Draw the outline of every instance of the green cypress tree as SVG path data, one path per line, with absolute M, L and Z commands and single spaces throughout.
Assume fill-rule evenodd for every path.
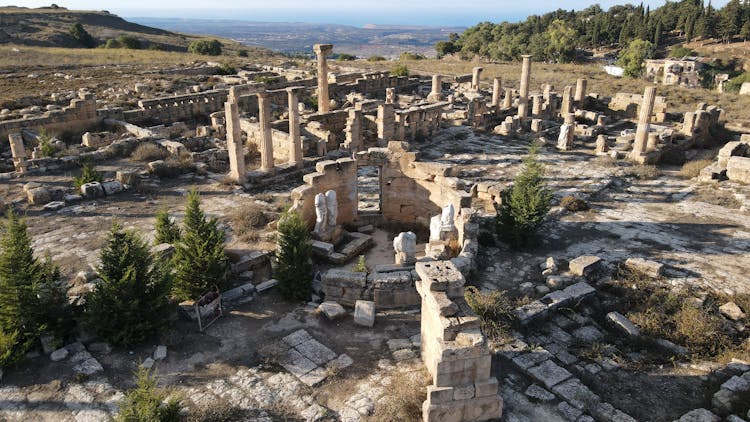
M 157 245 L 165 243 L 174 244 L 180 239 L 180 230 L 177 224 L 171 220 L 167 207 L 163 208 L 156 214 L 155 232 L 154 244 Z
M 311 262 L 312 250 L 312 241 L 309 228 L 299 214 L 293 211 L 284 212 L 278 222 L 278 243 L 277 252 L 278 264 L 276 272 L 276 277 L 279 281 L 280 292 L 289 299 L 302 300 L 309 300 L 312 290 L 312 266 Z
M 179 298 L 187 300 L 196 300 L 203 294 L 218 288 L 223 291 L 228 287 L 229 262 L 224 249 L 225 236 L 223 231 L 219 229 L 217 218 L 207 219 L 200 207 L 200 196 L 195 190 L 189 193 L 181 237 L 175 246 L 174 266 L 175 270 L 175 293 Z
M 108 235 L 107 243 L 100 256 L 99 276 L 103 280 L 87 298 L 84 314 L 85 325 L 94 332 L 107 341 L 117 346 L 128 346 L 138 344 L 159 333 L 167 326 L 173 307 L 169 299 L 171 284 L 171 278 L 165 267 L 154 261 L 147 244 L 136 232 L 123 230 L 119 225 L 114 224 Z
M 19 218 L 12 209 L 7 212 L 7 216 L 0 241 L 0 366 L 7 366 L 20 360 L 28 350 L 32 347 L 43 327 L 38 327 L 34 312 L 28 311 L 35 308 L 36 297 L 35 293 L 41 276 L 41 269 L 39 263 L 34 257 L 25 221 Z
M 180 400 L 176 398 L 168 398 L 167 393 L 158 388 L 156 377 L 152 375 L 150 370 L 140 367 L 136 373 L 136 387 L 126 392 L 125 397 L 119 405 L 119 412 L 116 418 L 117 422 L 176 422 L 182 420 L 180 413 Z
M 502 192 L 502 204 L 497 215 L 497 234 L 514 248 L 522 248 L 530 246 L 535 239 L 536 232 L 550 208 L 552 195 L 546 187 L 543 179 L 544 173 L 544 168 L 537 160 L 538 145 L 535 144 L 531 146 L 529 154 L 524 158 L 522 168 L 515 178 L 512 187 Z
M 75 316 L 74 309 L 70 306 L 66 293 L 66 282 L 62 280 L 59 268 L 52 262 L 50 257 L 46 256 L 44 261 L 40 262 L 40 276 L 36 291 L 36 301 L 32 309 L 37 325 L 44 328 L 47 333 L 54 334 L 59 340 L 64 340 L 71 335 L 75 327 Z

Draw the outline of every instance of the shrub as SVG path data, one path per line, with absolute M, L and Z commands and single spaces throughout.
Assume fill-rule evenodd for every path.
M 247 49 L 241 49 L 237 51 L 238 58 L 239 57 L 248 57 L 249 55 L 249 53 Z
M 162 208 L 156 215 L 155 232 L 154 244 L 157 245 L 165 243 L 174 244 L 180 239 L 180 230 L 176 223 L 171 218 L 166 207 Z
M 386 61 L 386 57 L 374 55 L 367 58 L 367 61 L 371 62 L 375 62 Z
M 679 174 L 685 178 L 692 178 L 697 177 L 704 168 L 713 163 L 713 160 L 704 159 L 702 160 L 696 160 L 685 163 L 682 167 Z
M 398 372 L 392 377 L 392 381 L 388 388 L 388 392 L 382 399 L 378 401 L 375 407 L 374 414 L 366 419 L 368 421 L 416 421 L 421 420 L 422 406 L 425 396 L 427 385 L 431 383 L 431 378 L 425 370 L 413 372 Z
M 630 42 L 629 46 L 622 51 L 618 60 L 618 64 L 623 67 L 625 76 L 628 76 L 632 78 L 637 78 L 641 76 L 643 72 L 643 66 L 644 60 L 652 57 L 654 52 L 654 47 L 651 42 L 640 39 L 636 39 Z
M 151 375 L 150 370 L 140 367 L 136 373 L 136 387 L 125 393 L 125 398 L 119 404 L 119 412 L 115 420 L 122 422 L 176 422 L 181 420 L 180 409 L 180 401 L 175 398 L 168 398 L 167 394 L 157 387 L 157 381 L 155 377 Z
M 162 160 L 169 156 L 169 153 L 167 149 L 153 142 L 146 142 L 138 145 L 131 155 L 131 159 L 138 161 L 146 162 L 151 161 Z
M 235 75 L 237 72 L 236 68 L 230 64 L 226 63 L 222 63 L 217 70 L 215 74 L 220 75 Z
M 312 267 L 311 262 L 312 250 L 311 235 L 308 227 L 298 212 L 288 211 L 282 214 L 278 224 L 278 243 L 277 252 L 278 264 L 276 277 L 279 281 L 279 289 L 284 296 L 290 299 L 306 300 L 310 297 L 312 289 Z
M 356 60 L 356 56 L 351 54 L 345 53 L 341 53 L 340 55 L 339 53 L 336 59 L 340 61 L 352 61 Z
M 84 313 L 84 322 L 87 327 L 109 343 L 119 346 L 129 346 L 139 344 L 162 331 L 167 325 L 173 309 L 168 297 L 171 287 L 171 277 L 165 266 L 154 260 L 146 243 L 137 232 L 123 230 L 116 222 L 108 234 L 107 242 L 100 255 L 100 265 L 97 271 L 102 280 L 87 298 Z
M 650 165 L 637 165 L 632 167 L 628 170 L 627 175 L 634 177 L 640 180 L 652 180 L 658 178 L 661 174 L 659 170 L 656 166 Z
M 269 221 L 263 207 L 255 203 L 249 203 L 240 206 L 231 211 L 230 218 L 234 233 L 242 240 L 247 242 L 254 241 L 258 239 L 257 229 L 264 227 Z
M 366 259 L 365 255 L 360 255 L 356 264 L 353 270 L 354 272 L 358 272 L 367 273 L 368 271 L 367 265 L 366 263 Z
M 409 76 L 409 72 L 407 66 L 404 64 L 397 64 L 392 67 L 392 68 L 390 72 L 392 76 Z
M 465 288 L 465 298 L 467 303 L 480 318 L 482 330 L 488 337 L 494 340 L 498 340 L 504 337 L 509 327 L 512 317 L 513 305 L 504 293 L 499 291 L 482 292 L 472 285 Z
M 122 47 L 120 43 L 115 39 L 108 39 L 105 44 L 104 47 L 105 48 L 110 49 L 114 49 L 121 48 Z
M 63 337 L 69 334 L 71 318 L 70 309 L 63 290 L 57 283 L 60 274 L 57 268 L 48 260 L 41 264 L 34 256 L 25 221 L 19 218 L 13 211 L 9 209 L 0 240 L 0 367 L 5 367 L 22 359 L 26 352 L 31 349 L 40 334 L 47 331 Z M 57 320 L 66 317 L 65 321 Z
M 506 241 L 513 247 L 520 248 L 528 246 L 534 241 L 537 231 L 550 207 L 552 197 L 543 180 L 544 170 L 541 164 L 536 161 L 538 145 L 534 144 L 530 149 L 530 153 L 524 158 L 522 168 L 515 178 L 513 186 L 501 193 L 502 200 L 497 219 L 497 230 L 498 236 Z
M 96 42 L 92 36 L 85 30 L 81 23 L 78 22 L 72 25 L 69 31 L 70 35 L 84 47 L 91 48 L 95 46 Z
M 81 172 L 80 176 L 74 177 L 74 185 L 78 190 L 83 185 L 87 183 L 94 182 L 101 182 L 103 178 L 102 174 L 97 171 L 92 163 L 88 161 L 84 161 L 81 167 Z
M 192 160 L 188 157 L 168 157 L 161 165 L 154 167 L 154 172 L 157 176 L 167 178 L 173 178 L 190 172 L 194 170 L 195 166 Z
M 725 92 L 731 92 L 736 93 L 740 91 L 742 84 L 746 82 L 750 82 L 750 72 L 746 72 L 729 80 L 725 85 Z
M 188 47 L 188 51 L 195 54 L 207 55 L 214 56 L 219 56 L 222 52 L 222 44 L 218 40 L 212 39 L 214 40 L 196 40 L 191 42 Z
M 42 128 L 39 132 L 39 152 L 42 157 L 54 157 L 60 152 L 59 148 L 51 144 L 52 137 Z
M 405 52 L 400 54 L 399 59 L 400 61 L 417 60 L 421 60 L 425 59 L 425 56 L 421 54 L 410 52 Z
M 688 56 L 696 56 L 695 52 L 691 49 L 683 46 L 684 45 L 677 45 L 669 51 L 669 57 L 678 58 L 680 58 Z
M 117 41 L 121 48 L 132 49 L 141 49 L 142 45 L 141 41 L 134 37 L 125 35 L 121 35 L 117 37 Z
M 589 205 L 584 201 L 580 199 L 573 196 L 568 195 L 568 196 L 563 197 L 561 201 L 560 206 L 571 212 L 585 211 L 589 209 Z
M 196 190 L 188 194 L 186 210 L 183 223 L 181 239 L 175 246 L 176 251 L 174 256 L 175 278 L 175 294 L 181 299 L 197 299 L 205 293 L 218 289 L 223 292 L 228 286 L 229 262 L 224 250 L 224 244 L 225 236 L 223 231 L 219 229 L 217 218 L 207 218 L 200 206 L 200 197 Z

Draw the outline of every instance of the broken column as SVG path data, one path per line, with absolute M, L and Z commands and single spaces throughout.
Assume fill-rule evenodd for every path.
M 318 106 L 318 113 L 324 113 L 330 111 L 330 103 L 328 81 L 328 74 L 327 61 L 326 57 L 332 53 L 333 45 L 329 44 L 315 44 L 313 48 L 317 58 Z
M 606 135 L 598 135 L 596 142 L 596 148 L 595 152 L 597 155 L 602 154 L 606 154 L 609 150 L 608 146 L 607 137 Z
M 496 109 L 499 108 L 500 104 L 500 99 L 502 87 L 501 86 L 501 79 L 499 78 L 494 78 L 493 82 L 492 101 L 492 107 Z
M 575 95 L 573 100 L 581 106 L 586 95 L 587 79 L 579 78 L 577 81 Z
M 271 122 L 270 121 L 271 116 L 269 95 L 266 91 L 257 93 L 259 112 L 259 127 L 261 138 L 259 148 L 261 156 L 261 165 L 259 170 L 263 172 L 273 172 L 274 168 L 273 147 Z
M 643 99 L 640 110 L 638 124 L 632 152 L 632 158 L 638 158 L 645 152 L 648 139 L 648 135 L 650 128 L 650 121 L 655 101 L 656 87 L 646 87 L 644 92 Z
M 361 110 L 353 109 L 349 109 L 348 113 L 347 124 L 345 131 L 346 137 L 345 146 L 350 152 L 355 153 L 363 148 L 362 141 L 362 123 L 363 115 Z
M 479 91 L 481 74 L 484 68 L 480 67 L 474 67 L 472 73 L 472 82 L 471 89 L 474 91 Z
M 575 114 L 569 113 L 565 117 L 564 123 L 561 127 L 559 136 L 558 141 L 557 148 L 562 151 L 567 151 L 572 149 L 574 145 L 575 117 Z
M 246 168 L 244 154 L 244 145 L 242 141 L 242 132 L 240 127 L 239 112 L 238 104 L 236 100 L 238 96 L 234 87 L 230 91 L 229 100 L 225 104 L 226 137 L 230 168 L 229 178 L 234 181 L 241 184 L 245 181 Z
M 563 92 L 562 103 L 561 107 L 560 112 L 561 117 L 565 118 L 568 114 L 572 112 L 572 104 L 573 86 L 566 86 Z
M 430 93 L 427 98 L 429 102 L 438 102 L 442 100 L 442 80 L 440 75 L 432 75 L 432 88 Z
M 294 166 L 301 167 L 303 166 L 303 156 L 300 129 L 299 100 L 299 93 L 302 89 L 302 87 L 287 87 L 288 98 L 289 120 L 289 163 Z
M 513 90 L 508 88 L 507 88 L 503 91 L 505 91 L 505 95 L 503 105 L 503 109 L 508 109 L 512 107 L 513 94 Z
M 378 106 L 377 118 L 378 136 L 378 146 L 387 146 L 387 143 L 392 140 L 394 133 L 395 112 L 393 104 L 383 104 Z
M 537 117 L 541 116 L 542 112 L 543 97 L 540 95 L 535 95 L 533 96 L 532 107 L 532 116 Z
M 530 78 L 531 66 L 531 55 L 522 55 L 522 74 L 520 84 L 519 102 L 518 113 L 518 117 L 523 119 L 528 116 L 528 99 Z
M 416 263 L 416 246 L 417 238 L 415 233 L 411 232 L 402 232 L 394 239 L 393 244 L 395 255 L 395 263 L 398 265 L 412 265 Z
M 9 139 L 14 166 L 16 171 L 23 174 L 26 170 L 27 165 L 26 162 L 26 152 L 21 133 L 9 133 Z

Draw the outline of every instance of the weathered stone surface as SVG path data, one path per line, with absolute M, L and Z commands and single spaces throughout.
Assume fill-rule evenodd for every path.
M 565 369 L 556 364 L 551 360 L 546 360 L 539 365 L 528 369 L 528 373 L 534 377 L 538 381 L 544 384 L 546 388 L 550 388 L 571 377 L 573 375 Z
M 625 316 L 617 312 L 611 312 L 607 314 L 607 320 L 616 328 L 622 332 L 630 336 L 639 336 L 640 333 L 638 328 Z
M 339 304 L 335 302 L 327 301 L 318 306 L 318 310 L 330 320 L 336 319 L 344 316 L 347 314 L 346 310 Z
M 718 417 L 718 416 L 706 409 L 700 408 L 688 412 L 679 418 L 678 422 L 718 422 L 722 419 Z
M 728 302 L 718 307 L 721 314 L 730 319 L 734 321 L 740 320 L 746 317 L 746 314 L 742 310 L 736 303 L 732 302 Z
M 589 280 L 597 274 L 601 267 L 601 257 L 586 255 L 574 259 L 569 262 L 569 268 L 571 273 L 577 276 L 582 276 Z
M 124 189 L 123 185 L 119 181 L 116 180 L 112 181 L 106 181 L 101 183 L 101 188 L 106 196 L 113 195 L 122 192 Z
M 164 360 L 167 356 L 167 347 L 163 345 L 158 345 L 154 353 L 153 359 L 156 361 Z
M 83 196 L 87 198 L 95 198 L 99 197 L 104 196 L 104 190 L 100 182 L 90 182 L 84 184 L 80 186 L 80 191 Z
M 664 271 L 664 265 L 660 263 L 640 258 L 630 258 L 626 260 L 625 265 L 627 268 L 634 272 L 648 276 L 648 277 L 657 278 L 662 276 Z
M 255 290 L 259 293 L 260 293 L 273 287 L 277 285 L 278 284 L 278 280 L 274 279 L 270 279 L 257 285 Z
M 556 385 L 552 389 L 555 393 L 566 400 L 571 404 L 577 408 L 583 410 L 591 409 L 598 404 L 600 400 L 599 396 L 593 393 L 589 388 L 584 385 L 577 379 L 573 378 Z
M 372 327 L 374 325 L 375 317 L 375 303 L 371 301 L 358 300 L 355 304 L 354 321 L 357 324 L 368 327 Z
M 555 399 L 555 395 L 536 384 L 532 384 L 526 389 L 525 394 L 533 400 L 538 401 L 544 402 L 551 401 Z
M 729 180 L 736 181 L 747 184 L 750 183 L 750 158 L 734 156 L 729 159 L 727 165 L 727 176 Z
M 66 358 L 68 356 L 69 352 L 66 348 L 61 348 L 56 350 L 50 354 L 50 358 L 53 362 L 57 362 L 62 360 Z
M 146 369 L 151 369 L 155 363 L 155 361 L 153 358 L 149 357 L 142 362 L 140 366 Z

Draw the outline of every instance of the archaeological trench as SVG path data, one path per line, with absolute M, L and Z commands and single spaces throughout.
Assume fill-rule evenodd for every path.
M 691 112 L 676 114 L 654 86 L 641 93 L 588 93 L 585 78 L 557 88 L 535 78 L 529 55 L 522 60 L 520 87 L 482 78 L 481 66 L 471 74 L 392 76 L 387 72 L 357 73 L 328 65 L 333 45 L 316 45 L 317 69 L 305 72 L 293 67 L 249 67 L 217 84 L 196 85 L 186 92 L 163 93 L 146 82 L 136 84 L 137 108 L 115 107 L 88 90 L 69 94 L 67 105 L 2 112 L 0 137 L 10 141 L 2 147 L 2 205 L 25 212 L 37 254 L 49 254 L 69 279 L 69 300 L 80 301 L 99 281 L 94 271 L 105 231 L 114 219 L 151 237 L 155 210 L 164 205 L 181 218 L 186 191 L 198 189 L 208 214 L 224 219 L 241 204 L 284 204 L 299 212 L 313 233 L 314 295 L 306 305 L 282 302 L 274 289 L 274 221 L 268 222 L 257 241 L 242 241 L 243 234 L 224 222 L 235 288 L 222 293 L 224 315 L 201 333 L 194 321 L 182 315 L 164 340 L 133 350 L 116 350 L 81 331 L 76 342 L 31 353 L 20 367 L 7 370 L 0 381 L 0 420 L 100 421 L 112 418 L 137 365 L 154 366 L 162 383 L 180 393 L 186 406 L 234 406 L 252 413 L 245 420 L 278 420 L 279 408 L 293 420 L 378 420 L 377 407 L 395 393 L 398 376 L 428 374 L 420 398 L 422 421 L 633 421 L 637 420 L 750 421 L 750 364 L 740 359 L 695 359 L 684 346 L 648 333 L 627 317 L 636 285 L 619 288 L 615 283 L 622 269 L 643 275 L 668 289 L 685 290 L 696 307 L 718 297 L 717 313 L 739 347 L 749 348 L 746 311 L 729 299 L 750 290 L 750 135 L 728 133 L 721 108 L 697 103 Z M 495 238 L 495 215 L 532 142 L 540 143 L 539 158 L 554 199 L 535 250 L 515 252 Z M 500 291 L 514 300 L 505 336 L 490 335 L 464 297 L 469 288 L 485 292 Z M 693 179 L 679 178 L 667 157 L 705 158 L 706 145 L 721 145 L 718 156 Z M 40 136 L 66 132 L 78 134 L 60 157 L 41 157 Z M 107 177 L 75 190 L 69 181 L 82 161 L 94 163 Z M 148 141 L 167 151 L 169 158 L 142 163 L 129 158 L 137 146 Z M 559 204 L 572 195 L 589 209 L 577 212 Z M 657 178 L 639 178 L 636 170 L 658 165 L 662 172 Z M 170 158 L 180 158 L 182 172 L 170 174 Z M 367 271 L 354 271 L 359 256 L 366 256 Z M 716 194 L 728 199 L 726 204 L 709 200 Z M 172 246 L 157 245 L 156 252 L 166 254 Z

